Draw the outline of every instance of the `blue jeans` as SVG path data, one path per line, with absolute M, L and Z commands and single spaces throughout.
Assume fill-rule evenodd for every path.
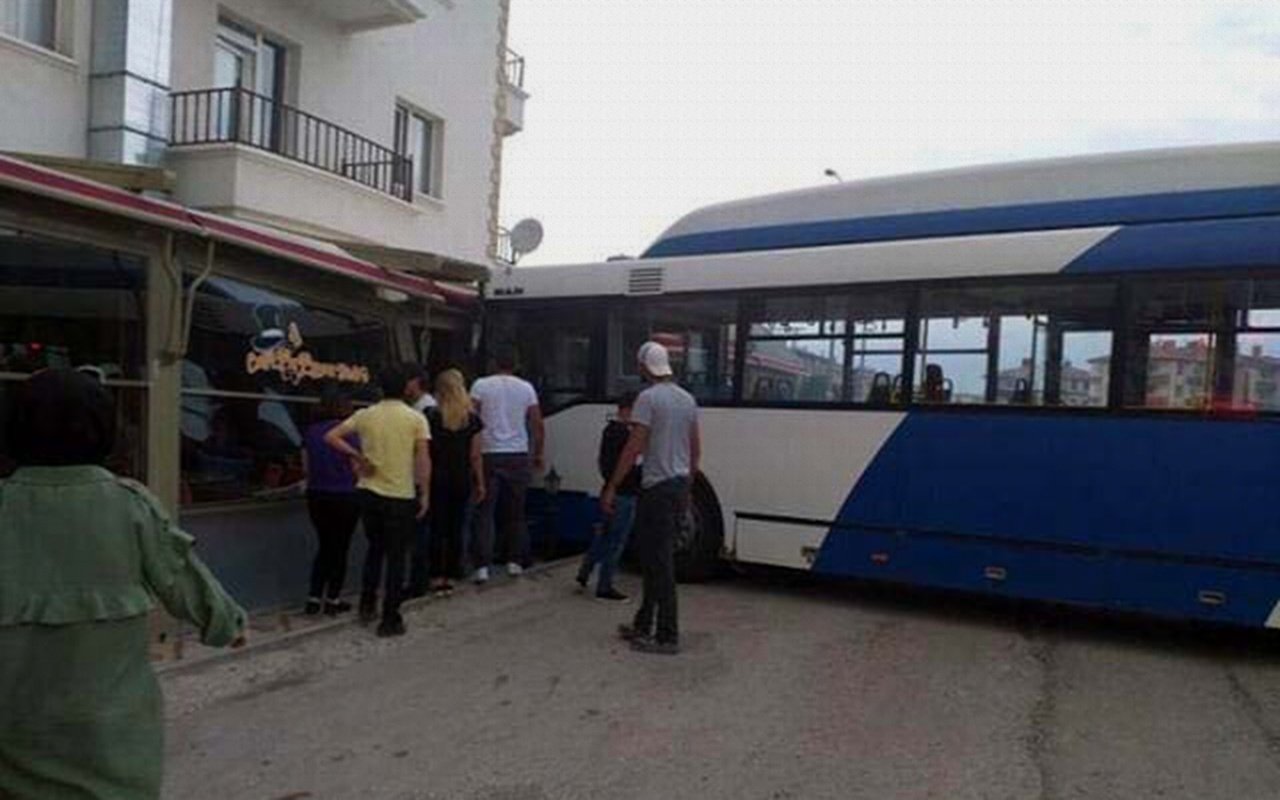
M 589 580 L 594 567 L 599 565 L 599 576 L 597 584 L 597 594 L 604 594 L 613 590 L 613 577 L 622 553 L 625 549 L 635 518 L 637 497 L 628 495 L 617 495 L 615 506 L 615 513 L 607 521 L 607 526 L 602 534 L 595 537 L 581 564 L 578 575 L 579 581 L 584 584 Z

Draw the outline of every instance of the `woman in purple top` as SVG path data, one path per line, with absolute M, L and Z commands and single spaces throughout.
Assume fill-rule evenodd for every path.
M 324 437 L 334 427 L 352 414 L 352 402 L 336 392 L 326 392 L 317 408 L 315 420 L 304 433 L 304 466 L 307 476 L 307 494 L 309 515 L 317 534 L 319 547 L 312 566 L 309 597 L 305 607 L 306 614 L 315 615 L 323 611 L 328 615 L 336 615 L 351 610 L 351 604 L 341 599 L 347 565 L 350 542 L 360 515 L 355 475 L 352 466 L 344 456 L 325 443 Z

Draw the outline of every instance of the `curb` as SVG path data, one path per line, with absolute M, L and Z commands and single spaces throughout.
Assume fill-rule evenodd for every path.
M 249 644 L 243 648 L 234 650 L 225 648 L 206 656 L 189 661 L 176 661 L 153 667 L 154 673 L 161 678 L 194 673 L 259 654 L 273 652 L 321 635 L 345 628 L 362 626 L 354 613 L 346 616 L 317 624 L 256 643 L 251 639 Z M 535 576 L 577 561 L 581 558 L 580 554 L 536 564 L 526 569 L 523 576 Z M 405 601 L 401 607 L 407 611 L 414 611 L 439 601 L 434 597 L 426 596 Z M 491 585 L 490 590 L 514 583 L 520 578 L 514 578 L 495 586 Z M 480 591 L 475 587 L 468 587 L 468 594 Z M 260 613 L 273 613 L 270 609 Z

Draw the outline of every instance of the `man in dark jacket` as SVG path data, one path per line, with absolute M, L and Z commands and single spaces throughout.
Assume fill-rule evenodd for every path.
M 598 599 L 620 602 L 626 601 L 628 597 L 615 589 L 612 583 L 619 559 L 626 546 L 635 517 L 636 501 L 641 481 L 640 469 L 636 467 L 618 489 L 618 499 L 613 514 L 605 519 L 583 560 L 576 579 L 581 591 L 586 591 L 594 567 L 599 566 L 596 595 Z M 613 475 L 631 433 L 630 415 L 636 392 L 629 392 L 619 400 L 616 417 L 608 422 L 602 434 L 598 457 L 598 467 L 603 480 L 608 481 Z

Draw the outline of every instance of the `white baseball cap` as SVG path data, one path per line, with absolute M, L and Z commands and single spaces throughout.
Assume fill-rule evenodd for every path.
M 666 348 L 659 343 L 650 341 L 643 344 L 640 348 L 637 355 L 639 363 L 643 366 L 648 373 L 655 377 L 670 377 L 673 373 L 670 365 L 669 354 Z

